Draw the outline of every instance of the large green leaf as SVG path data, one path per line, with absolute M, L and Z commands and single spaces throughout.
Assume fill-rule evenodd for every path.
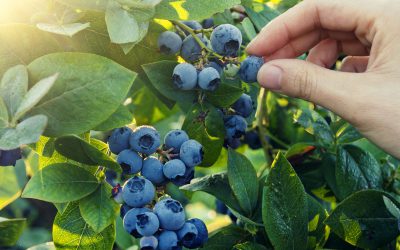
M 25 170 L 25 166 L 22 161 L 21 163 L 18 161 L 15 167 L 11 166 L 7 167 L 0 167 L 0 210 L 8 205 L 19 197 L 24 184 L 19 180 L 19 176 L 25 175 L 26 177 Z
M 256 3 L 252 3 L 258 6 L 257 11 L 255 11 L 256 8 L 251 8 L 246 6 L 246 14 L 248 15 L 252 22 L 254 24 L 258 31 L 261 31 L 261 29 L 281 13 L 271 8 L 265 4 Z
M 119 206 L 110 195 L 112 188 L 108 183 L 102 183 L 95 192 L 79 201 L 80 212 L 85 221 L 95 232 L 99 233 L 105 229 L 108 226 L 114 222 L 118 211 L 119 211 Z
M 356 191 L 364 189 L 377 189 L 382 188 L 383 181 L 380 166 L 376 160 L 370 153 L 352 145 L 347 145 L 338 147 L 335 172 L 338 195 L 340 199 L 343 199 Z
M 340 203 L 327 219 L 325 222 L 336 234 L 349 243 L 362 248 L 375 249 L 383 246 L 396 239 L 400 232 L 398 226 L 398 219 L 392 215 L 390 211 L 386 208 L 384 200 L 385 197 L 389 199 L 399 207 L 399 203 L 389 195 L 381 191 L 375 190 L 364 190 L 353 194 Z
M 124 125 L 132 123 L 133 117 L 132 113 L 129 110 L 126 106 L 122 105 L 120 105 L 116 111 L 106 120 L 100 124 L 96 126 L 93 130 L 102 131 L 107 131 L 116 128 L 123 127 Z
M 10 247 L 14 246 L 17 242 L 20 236 L 25 228 L 26 224 L 26 219 L 8 219 L 0 217 L 0 247 Z
M 256 171 L 250 161 L 243 155 L 229 148 L 228 155 L 228 173 L 229 183 L 232 190 L 240 206 L 247 216 L 251 216 L 254 209 L 257 204 L 258 192 L 259 189 L 257 175 Z
M 3 100 L 8 110 L 10 118 L 14 115 L 21 103 L 24 97 L 27 92 L 28 86 L 28 73 L 26 67 L 23 65 L 17 65 L 7 70 L 3 76 L 0 83 L 0 96 Z
M 233 85 L 229 83 L 222 82 L 220 86 L 214 91 L 208 92 L 206 92 L 206 97 L 209 102 L 217 107 L 228 107 L 234 103 L 243 93 L 242 89 Z
M 307 244 L 309 249 L 319 249 L 323 247 L 329 236 L 330 229 L 324 224 L 324 220 L 326 219 L 328 215 L 326 211 L 317 200 L 316 200 L 311 196 L 307 194 L 308 206 L 308 240 Z
M 205 166 L 207 167 L 213 165 L 217 160 L 219 156 L 222 149 L 225 135 L 225 130 L 222 117 L 216 108 L 211 105 L 207 103 L 201 104 L 196 104 L 192 106 L 190 111 L 187 114 L 182 129 L 186 131 L 191 139 L 198 141 L 203 147 L 204 155 L 203 160 L 201 166 Z
M 280 152 L 273 163 L 272 168 L 266 181 L 264 189 L 262 215 L 265 228 L 272 245 L 277 249 L 307 249 L 308 221 L 308 212 L 307 197 L 303 185 L 290 164 Z
M 84 169 L 68 163 L 56 163 L 42 169 L 32 177 L 26 186 L 21 197 L 37 199 L 50 202 L 61 203 L 78 200 L 92 193 L 99 185 L 97 179 L 89 172 Z
M 267 250 L 268 248 L 264 246 L 257 243 L 248 241 L 248 242 L 243 243 L 235 245 L 233 248 L 235 250 Z
M 63 214 L 57 214 L 54 221 L 53 230 L 53 237 L 54 243 L 57 249 L 68 250 L 83 250 L 87 249 L 106 250 L 111 250 L 115 240 L 115 223 L 113 223 L 106 228 L 100 233 L 96 233 L 85 221 L 80 212 L 79 206 L 75 203 L 71 203 Z
M 100 165 L 111 169 L 117 172 L 121 172 L 122 170 L 119 164 L 112 158 L 84 140 L 77 136 L 71 135 L 69 136 L 63 136 L 56 139 L 54 143 L 55 145 L 55 149 L 62 155 L 77 162 L 82 163 L 88 165 Z
M 245 230 L 235 225 L 231 225 L 220 229 L 216 231 L 211 234 L 208 241 L 204 247 L 201 249 L 208 250 L 230 250 L 236 245 L 240 243 L 244 242 L 249 238 L 250 234 Z
M 7 107 L 2 98 L 1 96 L 0 98 L 0 130 L 9 126 L 9 110 L 8 112 Z
M 38 58 L 28 66 L 31 78 L 34 82 L 56 72 L 60 74 L 54 86 L 38 105 L 29 112 L 29 114 L 38 114 L 42 113 L 48 115 L 49 121 L 45 134 L 54 137 L 69 134 L 81 134 L 93 128 L 103 122 L 115 112 L 123 101 L 127 94 L 136 76 L 136 74 L 106 58 L 91 54 L 79 53 L 57 53 Z

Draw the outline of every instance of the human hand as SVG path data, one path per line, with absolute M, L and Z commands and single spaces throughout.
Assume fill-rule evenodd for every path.
M 259 72 L 258 80 L 263 87 L 294 97 L 305 99 L 327 108 L 341 116 L 357 128 L 361 133 L 393 156 L 400 158 L 400 14 L 400 1 L 394 0 L 382 0 L 378 1 L 370 0 L 306 0 L 275 19 L 265 27 L 247 48 L 247 53 L 264 57 L 266 63 Z M 336 61 L 340 52 L 349 55 L 343 62 L 341 72 L 328 70 Z M 309 50 L 307 61 L 292 59 L 301 55 Z

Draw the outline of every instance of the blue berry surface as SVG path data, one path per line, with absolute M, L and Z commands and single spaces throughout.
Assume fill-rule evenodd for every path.
M 186 167 L 186 170 L 184 175 L 183 176 L 179 176 L 172 180 L 171 181 L 173 184 L 179 187 L 184 185 L 189 184 L 194 177 L 194 173 L 195 173 L 194 167 Z
M 142 169 L 143 161 L 141 156 L 136 152 L 129 149 L 125 150 L 124 150 L 118 154 L 117 159 L 117 161 L 120 165 L 123 170 L 124 175 L 125 174 L 129 174 L 129 175 L 138 173 Z
M 123 200 L 124 200 L 126 204 L 132 207 L 142 207 L 150 203 L 153 199 L 155 195 L 155 189 L 152 183 L 148 180 L 142 177 L 135 176 L 127 180 L 124 185 L 122 191 Z
M 137 238 L 141 236 L 140 235 L 137 230 L 136 226 L 137 220 L 137 215 L 147 212 L 151 212 L 151 210 L 147 208 L 133 208 L 129 210 L 128 210 L 123 218 L 123 224 L 125 231 L 126 231 L 133 236 Z
M 158 249 L 161 250 L 176 250 L 181 249 L 181 246 L 179 244 L 178 238 L 177 234 L 173 231 L 163 230 L 158 237 Z
M 0 150 L 0 166 L 15 166 L 17 160 L 21 159 L 21 149 L 19 148 L 15 149 L 9 150 Z
M 181 145 L 180 154 L 180 159 L 189 167 L 193 167 L 198 165 L 202 163 L 203 158 L 203 154 L 204 154 L 202 145 L 196 141 L 194 140 L 188 140 Z
M 229 138 L 239 138 L 243 136 L 245 134 L 247 126 L 247 122 L 242 116 L 236 115 L 231 115 L 233 116 L 229 116 L 224 119 L 224 123 L 228 139 Z
M 131 207 L 126 204 L 122 204 L 122 206 L 120 208 L 120 217 L 123 219 L 127 212 L 133 208 Z
M 192 35 L 188 35 L 183 41 L 183 43 L 181 49 L 181 55 L 185 60 L 186 61 L 192 63 L 196 61 L 201 57 L 202 49 L 200 46 L 196 41 Z M 201 34 L 197 34 L 196 36 L 207 46 L 209 45 L 209 42 L 207 38 Z
M 236 149 L 240 147 L 241 146 L 241 142 L 240 138 L 235 138 L 229 137 L 225 139 L 224 144 L 225 147 L 228 148 Z
M 173 180 L 177 178 L 178 177 L 184 176 L 184 175 L 186 171 L 186 167 L 183 161 L 182 161 L 178 159 L 174 159 L 169 161 L 164 164 L 163 172 L 166 178 Z
M 156 237 L 152 236 L 147 236 L 149 237 L 142 237 L 140 240 L 140 249 L 143 250 L 156 250 L 158 246 L 158 241 Z
M 181 63 L 176 66 L 173 71 L 172 79 L 175 86 L 180 89 L 185 90 L 190 90 L 196 87 L 197 83 L 198 75 L 196 68 L 192 65 L 188 63 Z
M 155 153 L 156 151 L 159 147 L 161 143 L 159 134 L 155 128 L 150 126 L 138 126 L 133 132 L 130 137 L 130 145 L 132 149 L 140 153 L 141 153 L 149 155 Z
M 248 56 L 241 64 L 241 66 L 239 71 L 239 75 L 242 81 L 249 83 L 257 82 L 257 76 L 258 72 L 264 63 L 264 62 L 263 58 L 254 56 Z
M 173 32 L 169 31 L 165 31 L 159 36 L 158 41 L 158 47 L 161 52 L 165 54 L 175 54 L 180 51 L 182 45 L 182 41 L 181 37 L 177 34 Z
M 185 212 L 182 206 L 179 202 L 175 200 L 170 198 L 166 198 L 157 202 L 154 208 L 154 211 L 157 215 L 159 219 L 161 228 L 167 230 L 178 230 L 184 225 L 185 221 Z
M 221 65 L 214 61 L 212 61 L 204 65 L 205 68 L 207 68 L 211 67 L 217 70 L 219 74 L 221 74 L 223 70 L 223 67 Z
M 214 29 L 211 35 L 211 44 L 214 51 L 220 55 L 233 57 L 237 56 L 240 47 L 242 43 L 242 34 L 238 28 L 230 24 L 222 24 Z
M 202 25 L 204 29 L 208 29 L 213 27 L 214 25 L 214 20 L 213 18 L 209 18 L 204 20 L 203 19 Z
M 182 23 L 194 30 L 199 30 L 203 29 L 202 25 L 198 22 L 196 21 L 190 20 L 188 21 L 182 21 Z M 185 30 L 184 29 L 184 33 L 187 35 L 189 35 L 189 32 Z
M 254 130 L 246 132 L 246 133 L 244 137 L 244 141 L 250 148 L 254 150 L 262 148 L 262 145 L 258 132 Z
M 188 247 L 192 245 L 198 235 L 198 231 L 196 227 L 193 223 L 186 222 L 181 229 L 177 232 L 178 238 L 181 242 L 183 246 Z
M 121 127 L 123 128 L 118 128 L 114 130 L 108 139 L 108 143 L 110 151 L 115 154 L 119 154 L 120 152 L 129 148 L 129 139 L 132 132 L 131 128 L 125 127 Z
M 156 233 L 159 228 L 159 221 L 157 216 L 152 212 L 145 212 L 138 214 L 136 217 L 136 228 L 138 233 L 143 236 L 151 236 L 155 233 Z
M 218 71 L 214 68 L 210 67 L 206 68 L 205 68 L 201 71 L 200 72 L 198 76 L 198 84 L 201 89 L 210 91 L 214 91 L 219 85 L 221 81 L 220 75 Z
M 176 129 L 178 130 L 172 130 L 167 133 L 164 139 L 164 143 L 167 150 L 173 148 L 172 153 L 176 154 L 179 153 L 180 149 L 181 146 L 184 142 L 189 140 L 189 137 L 185 131 Z
M 195 218 L 189 220 L 186 222 L 194 224 L 197 229 L 198 233 L 196 237 L 192 242 L 192 243 L 187 246 L 188 248 L 192 249 L 202 247 L 208 240 L 208 232 L 207 228 L 205 224 L 202 220 Z
M 155 185 L 157 186 L 162 185 L 166 182 L 166 179 L 163 172 L 163 165 L 156 157 L 150 156 L 152 157 L 147 157 L 143 162 L 143 167 L 141 173 L 142 176 L 149 180 Z
M 232 107 L 236 112 L 238 114 L 246 118 L 250 116 L 254 110 L 254 105 L 253 101 L 250 96 L 244 93 L 243 93 L 239 99 L 232 105 Z

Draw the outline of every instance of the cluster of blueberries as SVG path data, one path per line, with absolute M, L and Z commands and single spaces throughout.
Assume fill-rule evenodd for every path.
M 0 150 L 0 166 L 15 166 L 17 160 L 21 159 L 21 149 L 19 148 L 15 149 L 9 150 Z
M 125 230 L 136 238 L 140 238 L 141 249 L 178 250 L 184 247 L 191 249 L 203 246 L 208 239 L 208 232 L 204 222 L 197 218 L 186 220 L 185 211 L 179 202 L 171 198 L 161 197 L 151 210 L 153 202 L 157 196 L 156 188 L 164 185 L 169 181 L 179 186 L 189 183 L 194 176 L 194 167 L 202 163 L 203 155 L 203 146 L 195 140 L 191 140 L 184 130 L 172 130 L 165 136 L 162 150 L 160 136 L 156 129 L 150 126 L 141 126 L 133 130 L 127 127 L 119 128 L 113 131 L 108 141 L 110 151 L 117 155 L 117 161 L 123 170 L 123 175 L 135 175 L 127 180 L 122 187 L 118 184 L 112 189 L 112 196 L 118 203 L 122 204 L 120 212 Z M 155 153 L 159 153 L 160 159 L 150 155 Z

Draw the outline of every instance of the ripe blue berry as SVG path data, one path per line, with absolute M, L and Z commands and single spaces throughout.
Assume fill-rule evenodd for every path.
M 236 149 L 240 147 L 241 145 L 241 143 L 240 138 L 233 138 L 229 137 L 227 138 L 226 138 L 224 142 L 224 145 L 226 148 L 230 147 L 228 148 Z
M 149 155 L 155 153 L 161 143 L 160 140 L 160 136 L 156 129 L 150 126 L 138 126 L 133 132 L 130 137 L 130 145 L 132 149 L 140 153 L 146 154 Z
M 209 68 L 210 67 L 216 69 L 221 76 L 222 70 L 223 72 L 223 67 L 221 65 L 214 61 L 212 61 L 204 65 L 205 68 Z
M 181 248 L 178 243 L 179 243 L 177 234 L 173 231 L 163 230 L 158 237 L 158 249 L 161 250 L 176 250 L 181 249 Z
M 208 29 L 213 27 L 214 25 L 214 20 L 213 18 L 209 18 L 204 20 L 203 19 L 202 25 L 204 29 Z
M 254 103 L 250 96 L 244 93 L 241 96 L 232 106 L 232 107 L 236 112 L 238 114 L 244 117 L 245 118 L 249 117 L 252 113 L 254 109 Z
M 184 175 L 186 171 L 186 167 L 184 163 L 180 160 L 179 159 L 175 159 L 169 161 L 164 164 L 163 172 L 166 178 L 173 180 L 177 178 L 178 177 L 184 176 Z
M 173 148 L 172 153 L 177 154 L 179 153 L 181 145 L 186 141 L 189 140 L 189 137 L 185 131 L 181 130 L 173 130 L 169 132 L 166 135 L 164 139 L 164 143 L 167 150 Z
M 201 144 L 194 140 L 188 140 L 181 145 L 180 154 L 180 159 L 189 167 L 193 167 L 198 165 L 202 163 L 204 151 L 203 153 L 203 147 Z
M 247 126 L 247 122 L 242 116 L 236 115 L 231 115 L 233 116 L 229 116 L 224 119 L 224 123 L 226 131 L 227 137 L 230 138 L 239 138 L 243 136 L 245 134 Z
M 153 199 L 155 195 L 155 189 L 152 183 L 148 180 L 142 177 L 135 176 L 127 180 L 124 185 L 122 191 L 122 195 L 125 203 L 132 207 L 142 207 L 150 203 Z
M 157 186 L 162 185 L 166 182 L 166 179 L 163 172 L 163 164 L 155 157 L 152 156 L 147 158 L 143 161 L 143 167 L 141 172 L 142 176 L 143 176 L 149 180 L 155 185 Z
M 20 148 L 16 148 L 18 149 L 6 150 L 0 150 L 0 166 L 15 166 L 17 160 L 21 159 L 21 152 Z
M 214 29 L 211 35 L 211 44 L 214 51 L 224 56 L 228 56 L 232 57 L 237 56 L 240 47 L 242 43 L 242 34 L 238 28 L 230 24 L 223 24 Z
M 198 234 L 198 231 L 195 225 L 191 223 L 186 222 L 181 229 L 177 232 L 178 238 L 182 243 L 183 246 L 187 247 L 191 245 L 192 245 Z
M 171 180 L 173 184 L 179 187 L 184 185 L 189 184 L 194 177 L 194 167 L 186 167 L 186 170 L 184 175 L 183 176 L 179 176 L 176 178 L 172 180 Z
M 118 128 L 114 130 L 108 140 L 108 144 L 111 152 L 115 154 L 119 154 L 120 152 L 129 148 L 129 139 L 132 132 L 131 128 L 125 127 L 121 127 L 123 128 Z
M 161 52 L 165 54 L 175 54 L 180 51 L 182 45 L 182 41 L 181 37 L 177 34 L 173 32 L 169 31 L 165 31 L 159 36 L 158 41 L 158 47 Z
M 157 215 L 152 212 L 145 212 L 138 214 L 136 217 L 136 228 L 139 234 L 143 236 L 150 236 L 157 232 L 159 228 L 159 221 Z
M 182 23 L 194 30 L 201 30 L 203 28 L 201 24 L 199 22 L 190 20 L 188 21 L 182 21 Z M 187 35 L 189 35 L 189 32 L 185 30 L 184 29 L 184 33 Z
M 137 215 L 141 214 L 145 212 L 151 212 L 151 210 L 147 208 L 132 208 L 127 212 L 123 218 L 123 224 L 124 228 L 128 233 L 137 238 L 141 236 L 140 235 L 137 230 L 136 225 L 137 219 Z
M 140 240 L 140 249 L 143 250 L 156 250 L 158 245 L 158 241 L 156 237 L 152 236 L 147 236 L 149 237 L 142 237 Z
M 195 218 L 189 220 L 186 222 L 194 224 L 197 229 L 198 233 L 196 238 L 192 241 L 192 244 L 190 244 L 187 246 L 188 248 L 193 249 L 201 247 L 208 241 L 208 232 L 207 228 L 205 224 L 202 220 Z
M 184 90 L 190 90 L 196 87 L 197 83 L 198 76 L 196 68 L 192 65 L 187 63 L 181 63 L 183 64 L 179 64 L 174 68 L 172 78 L 174 85 L 178 88 Z
M 263 58 L 254 56 L 248 56 L 241 64 L 241 66 L 239 71 L 239 75 L 242 81 L 246 82 L 247 83 L 252 83 L 257 81 L 257 75 L 259 70 L 264 63 L 264 62 Z
M 183 43 L 181 49 L 181 55 L 185 60 L 186 61 L 192 63 L 196 61 L 201 57 L 202 49 L 200 46 L 196 41 L 192 35 L 188 35 L 183 41 Z M 208 39 L 204 36 L 202 34 L 198 34 L 195 36 L 199 37 L 202 42 L 208 47 L 209 43 Z
M 124 150 L 118 154 L 117 159 L 117 161 L 120 165 L 123 170 L 123 173 L 131 175 L 131 174 L 135 174 L 139 172 L 142 169 L 143 161 L 140 155 L 136 152 L 129 149 L 125 150 Z
M 185 212 L 181 204 L 177 201 L 170 198 L 166 198 L 156 203 L 155 208 L 154 206 L 154 211 L 157 215 L 159 219 L 161 228 L 167 230 L 177 230 L 181 228 L 184 224 L 185 222 Z
M 205 68 L 199 73 L 198 78 L 198 84 L 200 87 L 200 88 L 205 90 L 214 91 L 219 85 L 221 81 L 219 72 L 214 68 L 210 67 L 206 68 Z
M 250 148 L 254 150 L 259 149 L 263 146 L 262 145 L 258 132 L 257 132 L 254 130 L 246 132 L 246 133 L 244 137 L 244 141 Z
M 132 209 L 132 207 L 131 207 L 126 204 L 122 204 L 122 206 L 120 208 L 120 217 L 123 218 L 124 218 L 124 217 L 128 211 Z

